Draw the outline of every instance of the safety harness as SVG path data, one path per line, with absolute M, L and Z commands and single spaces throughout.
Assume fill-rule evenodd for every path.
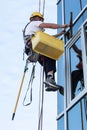
M 25 27 L 23 31 L 23 37 L 25 48 L 24 46 L 23 57 L 24 60 L 24 55 L 25 53 L 28 57 L 28 60 L 31 62 L 37 62 L 38 58 L 39 58 L 39 54 L 35 53 L 32 49 L 32 44 L 31 39 L 34 35 L 35 34 L 29 35 L 25 35 L 25 33 L 27 26 L 31 23 L 29 22 L 28 22 Z

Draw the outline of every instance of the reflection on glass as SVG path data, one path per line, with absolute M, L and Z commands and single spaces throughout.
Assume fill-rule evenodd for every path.
M 62 86 L 64 89 L 64 67 L 63 69 L 64 65 L 63 56 L 58 60 L 58 84 Z M 58 91 L 58 98 L 57 102 L 59 103 L 57 103 L 58 105 L 57 109 L 58 107 L 58 114 L 60 114 L 64 109 L 64 97 L 62 93 L 60 92 L 62 91 Z
M 68 127 L 69 129 L 67 130 L 87 130 L 87 120 L 86 115 L 87 117 L 86 113 L 87 115 L 86 110 L 87 112 L 86 108 L 87 110 L 87 94 L 84 98 L 83 96 L 83 99 L 79 101 L 80 102 L 76 104 L 68 113 Z
M 64 130 L 64 117 L 63 117 L 59 119 L 57 123 L 58 123 L 57 126 L 58 126 L 58 130 Z
M 70 54 L 71 64 L 71 95 L 73 99 L 82 89 L 83 91 L 84 85 L 83 76 L 83 72 L 82 57 L 82 52 L 80 48 L 81 48 L 81 39 L 80 38 L 75 42 L 77 43 L 73 44 L 70 50 Z

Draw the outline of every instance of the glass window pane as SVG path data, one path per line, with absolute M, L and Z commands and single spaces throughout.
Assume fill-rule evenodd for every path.
M 70 17 L 70 12 L 73 12 L 73 19 L 75 19 L 81 10 L 80 8 L 80 4 L 79 0 L 65 0 L 65 23 L 69 23 L 70 22 L 70 18 L 69 15 Z M 77 7 L 77 5 L 78 5 L 78 6 Z
M 58 61 L 58 85 L 61 85 L 64 89 L 64 64 L 63 55 Z M 58 91 L 58 101 L 57 99 L 58 103 L 57 102 L 58 106 L 58 114 L 62 112 L 64 109 L 64 97 L 62 93 L 60 92 L 62 91 Z
M 83 126 L 84 130 L 87 130 L 87 95 L 85 95 L 82 100 L 82 116 L 83 120 L 82 118 L 83 124 Z
M 57 9 L 57 14 L 58 18 L 57 22 L 60 24 L 62 24 L 62 3 L 61 0 L 58 4 Z
M 76 104 L 68 113 L 68 130 L 82 130 L 81 121 L 80 107 L 80 103 Z
M 81 0 L 82 4 L 82 8 L 84 8 L 87 4 L 87 0 Z
M 59 130 L 64 130 L 64 117 L 63 117 L 59 119 L 57 123 L 58 129 Z
M 85 96 L 84 96 L 82 100 L 81 100 L 73 107 L 72 108 L 68 113 L 68 130 L 87 130 L 87 95 Z
M 59 3 L 58 1 L 57 12 L 57 22 L 58 24 L 62 24 L 62 4 L 61 0 L 60 1 Z M 61 29 L 58 29 L 58 31 L 59 33 Z

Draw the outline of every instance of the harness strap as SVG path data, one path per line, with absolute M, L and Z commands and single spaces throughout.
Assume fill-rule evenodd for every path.
M 34 35 L 35 34 L 29 35 L 25 35 L 25 33 L 27 26 L 31 23 L 29 22 L 28 22 L 25 27 L 23 31 L 23 37 L 25 45 L 25 46 L 29 47 L 27 46 L 31 43 L 31 39 Z
M 23 61 L 24 59 L 24 54 L 26 53 L 28 56 L 28 60 L 31 62 L 37 62 L 38 56 L 38 54 L 33 51 L 32 48 L 31 38 L 35 35 L 34 34 L 30 35 L 25 35 L 25 33 L 27 26 L 31 23 L 29 22 L 28 22 L 23 31 L 23 36 L 25 47 L 24 46 L 23 57 Z
M 29 21 L 24 28 L 23 33 L 23 37 L 27 36 L 25 34 L 25 32 L 27 27 L 30 23 Z

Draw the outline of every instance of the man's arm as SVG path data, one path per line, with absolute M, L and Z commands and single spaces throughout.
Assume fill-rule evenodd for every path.
M 69 27 L 69 24 L 59 25 L 60 24 L 48 23 L 41 23 L 39 26 L 39 27 L 44 28 L 46 28 L 56 29 L 61 28 L 65 28 Z
M 61 36 L 61 35 L 66 33 L 66 31 L 64 30 L 59 33 L 54 35 L 51 35 L 55 37 Z

